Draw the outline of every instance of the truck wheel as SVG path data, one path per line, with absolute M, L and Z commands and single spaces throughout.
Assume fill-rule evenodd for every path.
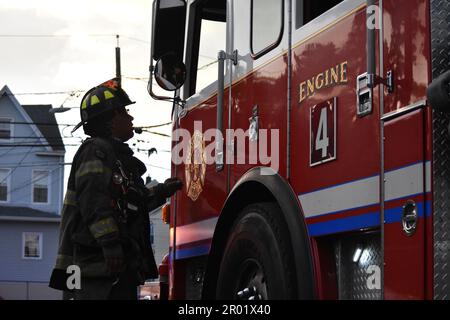
M 258 203 L 247 206 L 239 215 L 232 229 L 225 248 L 220 267 L 216 290 L 217 299 L 263 300 L 268 299 L 294 299 L 296 290 L 291 249 L 286 225 L 283 219 L 280 208 L 275 203 Z

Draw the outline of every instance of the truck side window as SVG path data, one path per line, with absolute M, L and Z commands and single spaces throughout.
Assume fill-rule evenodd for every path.
M 225 50 L 226 42 L 226 25 L 224 22 L 220 22 L 202 19 L 201 28 L 199 52 L 197 73 L 196 92 L 197 92 L 204 88 L 208 85 L 217 80 L 217 55 L 220 50 Z
M 184 97 L 187 98 L 200 91 L 212 83 L 217 80 L 217 55 L 220 50 L 226 50 L 226 0 L 198 0 L 193 2 L 189 9 L 189 23 L 188 28 L 186 50 L 187 80 L 184 89 Z
M 345 0 L 323 0 L 319 1 L 315 0 L 296 0 L 296 29 L 297 29 L 306 24 L 327 11 Z
M 278 45 L 281 39 L 283 27 L 283 0 L 251 0 L 251 48 L 254 58 L 257 58 Z

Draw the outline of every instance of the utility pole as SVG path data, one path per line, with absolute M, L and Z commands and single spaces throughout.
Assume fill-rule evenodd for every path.
M 121 87 L 121 67 L 120 52 L 119 39 L 119 35 L 116 35 L 117 42 L 117 46 L 115 49 L 116 67 L 116 78 L 118 79 L 119 87 Z

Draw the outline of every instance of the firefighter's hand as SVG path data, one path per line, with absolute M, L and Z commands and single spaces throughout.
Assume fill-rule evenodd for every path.
M 171 197 L 176 191 L 180 190 L 183 186 L 183 185 L 182 181 L 178 178 L 174 177 L 175 178 L 170 178 L 166 180 L 165 181 L 163 185 L 163 193 L 165 198 Z
M 116 275 L 122 272 L 124 268 L 124 257 L 122 247 L 120 244 L 116 244 L 112 245 L 109 245 L 102 247 L 106 265 L 108 270 L 111 274 Z

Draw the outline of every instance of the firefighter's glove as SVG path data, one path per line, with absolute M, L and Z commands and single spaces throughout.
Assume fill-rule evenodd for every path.
M 170 197 L 177 191 L 181 189 L 183 185 L 182 181 L 178 178 L 168 178 L 164 183 L 160 183 L 152 188 L 150 190 L 150 196 L 156 195 L 157 196 L 162 198 L 166 198 Z
M 102 247 L 106 265 L 108 270 L 112 275 L 116 275 L 120 273 L 124 270 L 124 256 L 122 246 L 119 244 L 115 244 L 111 245 L 107 245 Z
M 182 189 L 183 185 L 182 181 L 179 178 L 176 177 L 172 178 L 166 179 L 163 185 L 164 188 L 163 188 L 165 195 L 166 198 L 171 197 L 177 191 Z

